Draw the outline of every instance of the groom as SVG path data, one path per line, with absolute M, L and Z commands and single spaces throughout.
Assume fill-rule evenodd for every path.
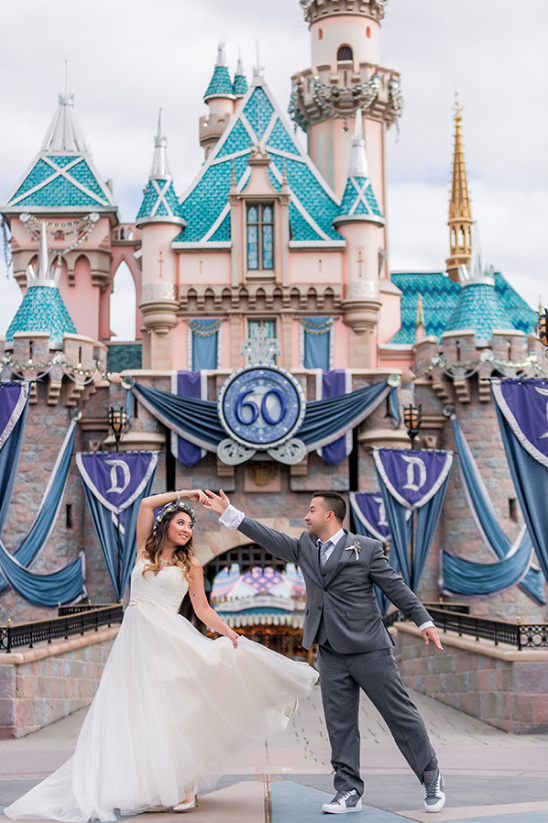
M 307 529 L 299 538 L 293 538 L 269 528 L 248 517 L 231 505 L 223 490 L 218 494 L 206 490 L 208 501 L 204 506 L 220 516 L 220 523 L 232 529 L 237 529 L 277 557 L 300 566 L 306 584 L 307 596 L 303 642 L 305 649 L 317 642 L 322 699 L 332 752 L 331 762 L 335 772 L 334 783 L 336 794 L 332 801 L 321 806 L 324 813 L 360 812 L 364 783 L 360 776 L 359 692 L 361 687 L 383 716 L 400 750 L 424 787 L 426 812 L 438 812 L 444 805 L 443 779 L 422 718 L 404 689 L 392 651 L 392 641 L 382 621 L 373 586 L 375 582 L 398 608 L 418 625 L 426 644 L 431 640 L 440 652 L 442 646 L 430 615 L 386 559 L 381 542 L 350 533 L 341 527 L 346 514 L 346 502 L 337 492 L 314 492 L 305 520 Z

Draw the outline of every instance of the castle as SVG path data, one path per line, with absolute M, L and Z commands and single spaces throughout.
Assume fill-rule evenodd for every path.
M 461 133 L 461 110 L 456 106 L 448 253 L 444 271 L 390 273 L 387 261 L 385 135 L 403 113 L 399 73 L 380 64 L 380 36 L 386 0 L 300 0 L 312 40 L 312 66 L 293 76 L 288 117 L 270 92 L 264 70 L 258 65 L 248 78 L 240 62 L 231 76 L 222 44 L 203 100 L 207 110 L 198 123 L 204 162 L 187 192 L 181 198 L 171 175 L 161 112 L 159 118 L 151 169 L 134 223 L 120 223 L 111 187 L 103 181 L 76 119 L 73 95 L 63 94 L 40 150 L 0 209 L 10 231 L 13 273 L 25 295 L 2 341 L 2 380 L 32 380 L 27 425 L 4 542 L 17 547 L 27 532 L 74 409 L 81 411 L 76 443 L 77 451 L 113 448 L 107 420 L 109 408 L 124 403 L 124 375 L 152 388 L 171 392 L 176 372 L 201 372 L 201 399 L 215 400 L 226 379 L 246 363 L 241 346 L 260 329 L 264 340 L 279 341 L 275 363 L 298 381 L 307 400 L 320 398 L 321 372 L 343 369 L 347 392 L 388 380 L 399 387 L 400 404 L 421 404 L 420 447 L 428 449 L 455 449 L 449 415 L 454 411 L 469 443 L 502 529 L 513 542 L 521 522 L 491 400 L 490 377 L 547 375 L 535 331 L 537 316 L 502 276 L 483 265 L 474 233 Z M 225 489 L 237 506 L 289 533 L 299 534 L 311 491 L 327 487 L 341 492 L 377 490 L 371 446 L 409 447 L 405 427 L 395 428 L 383 404 L 347 434 L 348 449 L 338 462 L 327 462 L 320 447 L 289 463 L 263 451 L 231 462 L 208 450 L 186 466 L 171 452 L 172 433 L 139 401 L 129 428 L 121 439 L 122 450 L 161 450 L 156 489 L 193 486 Z M 76 469 L 71 469 L 58 523 L 32 570 L 51 570 L 85 550 L 87 592 L 95 601 L 113 598 Z M 457 466 L 453 469 L 443 513 L 418 591 L 423 600 L 438 599 L 440 547 L 477 561 L 492 562 L 468 506 Z M 137 298 L 136 341 L 110 340 L 110 300 L 115 275 L 123 261 L 132 273 Z M 546 611 L 515 585 L 490 597 L 473 600 L 475 613 L 534 621 L 542 620 Z M 221 532 L 211 516 L 203 514 L 197 532 L 198 557 L 205 563 L 246 542 L 238 534 Z M 47 613 L 8 589 L 0 601 L 2 615 L 18 621 Z M 290 119 L 308 134 L 307 152 L 297 142 Z

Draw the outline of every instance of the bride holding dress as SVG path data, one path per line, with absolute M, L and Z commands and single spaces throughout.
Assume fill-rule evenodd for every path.
M 181 491 L 152 496 L 142 501 L 137 522 L 137 557 L 131 580 L 131 597 L 94 699 L 81 728 L 74 754 L 63 766 L 3 811 L 11 820 L 29 817 L 75 823 L 85 823 L 89 820 L 116 821 L 115 809 L 128 814 L 156 807 L 186 810 L 195 806 L 195 789 L 209 786 L 208 775 L 218 771 L 238 753 L 284 728 L 297 699 L 309 694 L 319 675 L 305 663 L 295 662 L 239 635 L 226 625 L 208 603 L 204 590 L 202 568 L 191 551 L 195 512 L 181 497 L 200 503 L 206 498 L 202 491 Z M 216 641 L 206 638 L 177 612 L 187 590 L 196 616 L 220 636 Z

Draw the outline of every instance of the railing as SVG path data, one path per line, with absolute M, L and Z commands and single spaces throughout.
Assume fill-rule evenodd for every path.
M 121 622 L 123 618 L 123 605 L 119 604 L 92 606 L 88 605 L 81 607 L 60 607 L 60 611 L 78 609 L 55 618 L 27 623 L 11 625 L 9 620 L 7 626 L 0 626 L 0 651 L 9 653 L 14 648 L 24 646 L 33 647 L 35 643 L 46 641 L 47 643 L 56 638 L 67 638 L 71 635 L 82 634 L 86 631 L 93 630 L 97 631 L 99 627 Z
M 548 648 L 548 623 L 528 624 L 514 623 L 475 616 L 450 610 L 433 604 L 425 604 L 437 627 L 443 631 L 454 631 L 460 636 L 464 635 L 473 636 L 476 640 L 485 639 L 493 641 L 496 646 L 500 643 L 504 643 L 514 646 L 519 650 L 526 648 Z M 396 610 L 383 619 L 388 628 L 398 622 L 406 619 L 401 611 Z

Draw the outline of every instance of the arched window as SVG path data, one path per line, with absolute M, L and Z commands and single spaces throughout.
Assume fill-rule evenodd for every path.
M 247 204 L 247 270 L 272 270 L 274 266 L 274 204 L 269 202 L 264 204 Z
M 113 288 L 110 300 L 110 323 L 113 336 L 120 340 L 130 341 L 135 340 L 136 296 L 135 286 L 132 275 L 126 263 L 122 261 L 116 270 L 113 282 Z
M 352 48 L 348 45 L 341 45 L 337 52 L 337 62 L 346 61 L 353 61 L 353 55 Z

